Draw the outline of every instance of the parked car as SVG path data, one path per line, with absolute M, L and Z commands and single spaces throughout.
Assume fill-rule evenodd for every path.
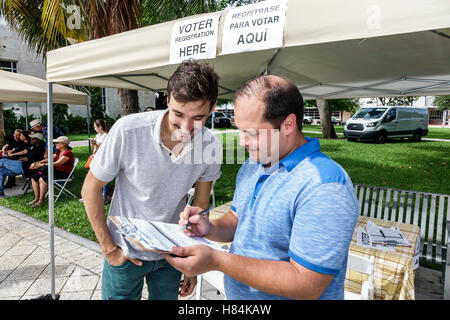
M 304 116 L 303 121 L 304 124 L 311 124 L 313 120 L 312 116 Z
M 331 119 L 332 123 L 337 125 L 341 125 L 341 120 L 339 118 L 332 116 Z
M 336 125 L 341 125 L 341 123 L 340 119 L 334 116 L 331 116 L 331 122 Z M 319 124 L 320 124 L 320 119 L 318 119 L 316 123 Z
M 420 141 L 422 136 L 428 135 L 428 112 L 426 108 L 389 106 L 383 107 L 363 107 L 344 124 L 344 135 L 349 141 L 353 141 L 357 139 L 371 139 L 380 143 L 386 142 L 388 138 L 409 138 L 413 141 Z
M 221 112 L 213 112 L 211 116 L 209 116 L 206 122 L 206 126 L 211 128 L 212 116 L 213 114 L 214 116 L 214 126 L 215 128 L 222 127 L 228 128 L 231 127 L 232 122 L 230 117 L 228 117 L 225 113 Z

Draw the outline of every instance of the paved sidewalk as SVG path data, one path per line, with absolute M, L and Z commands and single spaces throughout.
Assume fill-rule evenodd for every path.
M 48 224 L 30 217 L 22 213 L 0 206 L 0 300 L 22 300 L 34 298 L 51 293 L 51 273 L 49 243 L 49 228 Z M 60 300 L 101 300 L 101 278 L 103 263 L 103 258 L 98 244 L 63 230 L 55 227 L 55 254 L 56 276 L 55 281 L 56 293 L 60 295 Z M 206 299 L 223 299 L 222 295 L 217 295 L 213 287 L 205 282 L 201 295 Z M 143 299 L 147 299 L 147 291 L 144 284 Z M 183 299 L 195 299 L 195 289 L 193 294 Z
M 0 206 L 0 300 L 14 300 L 35 298 L 45 294 L 49 294 L 51 290 L 49 240 L 49 229 L 48 224 L 7 208 Z M 63 230 L 55 227 L 56 293 L 60 294 L 60 300 L 101 300 L 101 278 L 103 259 L 98 244 Z M 431 300 L 443 300 L 443 285 L 439 282 L 441 272 L 421 267 L 416 272 L 415 282 L 416 290 L 416 299 Z M 202 295 L 204 299 L 219 300 L 223 299 L 211 285 L 204 280 Z M 194 294 L 182 300 L 191 300 L 195 298 Z M 145 286 L 144 288 L 143 300 L 147 297 Z

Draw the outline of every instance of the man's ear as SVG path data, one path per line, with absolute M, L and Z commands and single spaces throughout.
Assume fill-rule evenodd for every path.
M 291 113 L 285 119 L 282 124 L 284 130 L 286 135 L 288 135 L 293 134 L 296 130 L 297 127 L 296 116 L 295 114 Z

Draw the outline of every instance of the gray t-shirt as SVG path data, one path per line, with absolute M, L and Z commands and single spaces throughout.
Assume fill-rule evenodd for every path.
M 161 139 L 161 124 L 165 114 L 168 110 L 134 114 L 123 117 L 116 122 L 101 145 L 90 165 L 90 169 L 93 175 L 100 180 L 106 182 L 112 181 L 116 177 L 115 189 L 108 215 L 174 223 L 178 222 L 180 213 L 186 205 L 186 194 L 196 181 L 204 182 L 213 181 L 219 178 L 221 173 L 220 169 L 222 160 L 222 144 L 210 130 L 204 127 L 194 135 L 191 146 L 186 146 L 181 154 L 176 159 L 164 146 Z M 108 225 L 112 238 L 123 250 L 127 257 L 150 261 L 162 259 L 162 255 L 158 253 L 152 253 L 139 250 L 116 231 L 116 226 L 108 219 Z

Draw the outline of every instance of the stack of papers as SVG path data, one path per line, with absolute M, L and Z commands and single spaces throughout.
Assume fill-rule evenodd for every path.
M 358 227 L 357 234 L 357 245 L 364 247 L 373 248 L 379 249 L 387 251 L 395 251 L 395 246 L 412 246 L 409 242 L 400 231 L 397 227 L 385 228 L 381 227 L 370 221 L 368 221 L 365 229 L 362 227 Z
M 183 232 L 178 224 L 173 224 L 153 221 L 113 216 L 107 217 L 118 227 L 117 231 L 125 236 L 127 240 L 134 244 L 140 249 L 146 251 L 168 253 L 173 246 L 184 247 L 199 244 L 207 245 L 217 250 L 226 250 L 220 247 L 216 243 L 200 237 L 189 237 Z

